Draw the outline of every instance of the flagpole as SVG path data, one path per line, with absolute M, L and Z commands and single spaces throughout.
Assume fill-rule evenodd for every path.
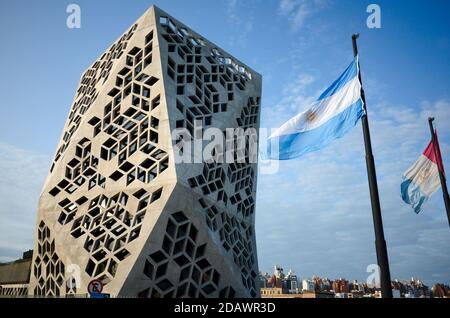
M 440 169 L 443 168 L 443 161 L 442 163 L 442 167 L 441 167 L 440 168 L 438 163 L 438 169 L 441 186 L 443 194 L 444 201 L 447 214 L 448 221 L 450 227 L 450 199 L 446 183 L 446 179 L 444 174 L 442 170 Z M 433 148 L 437 163 L 438 162 L 439 162 L 438 157 L 442 160 L 441 153 L 437 153 L 438 149 L 436 142 L 435 134 L 435 130 L 433 126 L 434 117 L 429 117 L 428 119 L 432 141 Z
M 380 278 L 382 297 L 385 298 L 392 298 L 392 291 L 388 257 L 383 227 L 381 211 L 379 197 L 374 159 L 372 152 L 370 133 L 367 114 L 367 109 L 364 90 L 362 86 L 361 75 L 358 62 L 358 77 L 361 84 L 361 98 L 363 103 L 364 113 L 361 119 L 364 139 L 366 158 L 366 163 L 371 201 L 373 219 L 375 236 L 375 241 L 377 260 L 380 271 Z M 357 41 L 359 34 L 352 35 L 353 51 L 355 58 L 358 54 Z

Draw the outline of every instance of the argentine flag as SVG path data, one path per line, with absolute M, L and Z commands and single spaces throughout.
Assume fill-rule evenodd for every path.
M 309 109 L 297 115 L 286 122 L 269 137 L 267 144 L 267 158 L 277 160 L 286 160 L 295 158 L 310 152 L 318 150 L 326 146 L 334 140 L 341 137 L 354 127 L 364 113 L 361 97 L 361 84 L 358 77 L 359 71 L 358 56 L 353 61 L 344 72 L 328 89 L 323 92 L 317 100 L 313 103 Z

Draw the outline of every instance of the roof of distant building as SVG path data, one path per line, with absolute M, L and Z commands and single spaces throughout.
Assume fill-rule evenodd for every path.
M 13 262 L 4 264 L 0 264 L 0 284 L 24 284 L 29 283 L 31 266 L 31 259 L 23 259 Z

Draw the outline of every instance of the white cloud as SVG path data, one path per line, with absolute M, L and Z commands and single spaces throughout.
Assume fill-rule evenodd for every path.
M 283 89 L 282 96 L 278 102 L 263 109 L 262 117 L 263 121 L 260 127 L 273 128 L 280 126 L 284 122 L 299 112 L 305 109 L 317 98 L 313 96 L 318 95 L 317 91 L 312 92 L 312 87 L 316 80 L 314 76 L 308 73 L 300 72 L 292 82 Z
M 254 24 L 254 15 L 255 3 L 251 1 L 228 0 L 226 11 L 227 11 L 227 19 L 229 23 L 229 27 L 234 31 L 230 32 L 229 39 L 229 43 L 232 47 L 236 46 L 245 47 L 249 34 L 252 32 Z
M 295 1 L 291 0 L 282 0 L 280 3 L 279 7 L 281 15 L 287 15 L 291 13 L 295 7 L 296 4 Z
M 280 15 L 287 17 L 292 31 L 296 32 L 303 28 L 307 19 L 321 10 L 327 7 L 329 1 L 323 0 L 282 0 L 279 5 L 279 11 Z
M 436 121 L 435 124 L 438 130 L 438 133 L 446 134 L 450 133 L 450 101 L 446 100 L 440 100 L 434 104 L 430 103 L 429 101 L 422 103 L 422 111 L 420 115 L 423 121 L 429 117 L 435 117 Z
M 228 3 L 227 8 L 227 12 L 228 20 L 233 23 L 237 24 L 241 22 L 240 20 L 241 20 L 238 14 L 238 0 L 229 0 Z

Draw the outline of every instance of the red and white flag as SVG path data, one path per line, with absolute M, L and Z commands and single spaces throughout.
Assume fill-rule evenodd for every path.
M 440 152 L 438 138 L 435 132 L 435 144 L 432 140 L 419 158 L 403 175 L 403 181 L 401 185 L 401 195 L 404 202 L 411 205 L 416 213 L 420 212 L 423 205 L 428 199 L 440 187 L 439 170 L 444 175 L 444 171 Z

